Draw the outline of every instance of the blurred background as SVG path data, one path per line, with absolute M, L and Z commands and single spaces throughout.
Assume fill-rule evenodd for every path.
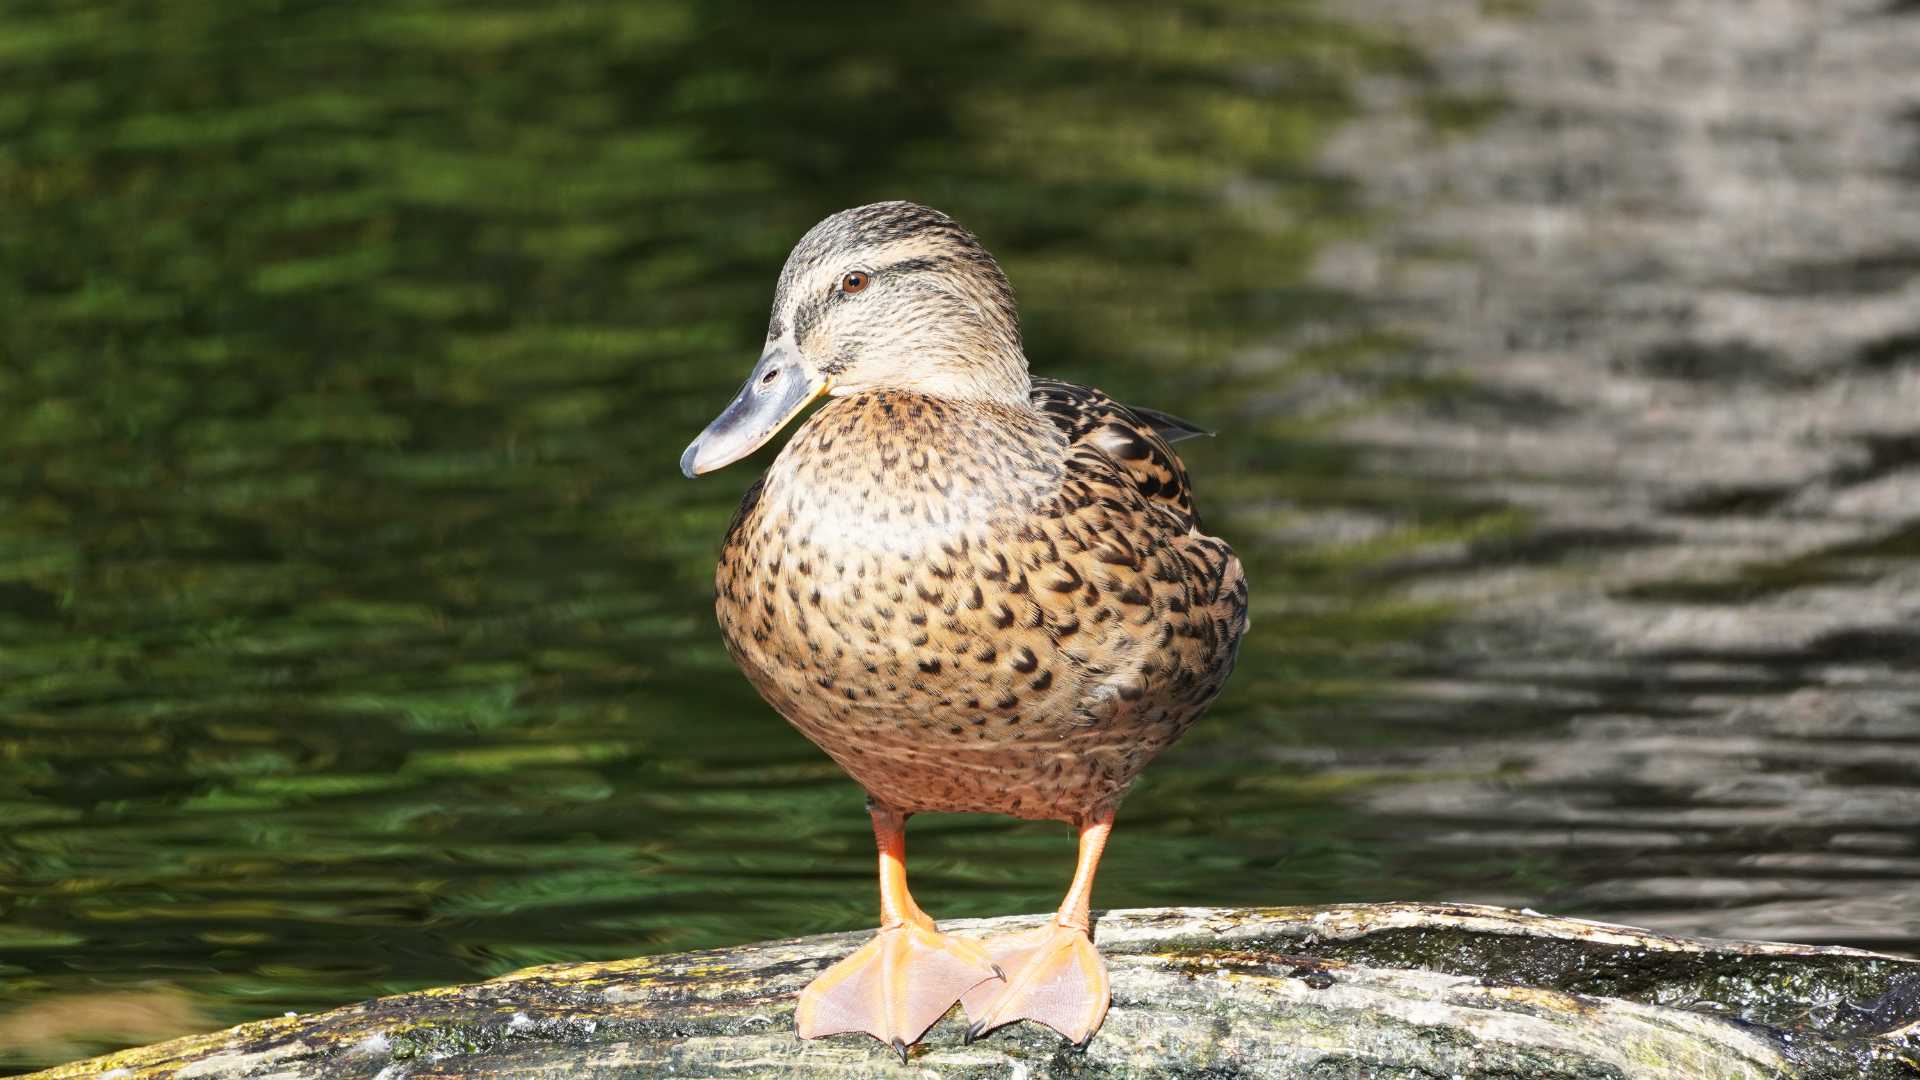
M 954 213 L 1001 258 L 1019 291 L 1032 366 L 1217 427 L 1220 438 L 1183 444 L 1210 528 L 1239 548 L 1253 578 L 1254 630 L 1223 701 L 1134 791 L 1102 873 L 1099 906 L 1462 899 L 1695 932 L 1920 951 L 1920 5 L 1904 0 L 1402 0 L 954 5 L 943 13 L 685 0 L 554 4 L 13 0 L 0 9 L 0 1074 L 196 1030 L 562 960 L 625 956 L 872 925 L 871 852 L 859 790 L 760 702 L 723 656 L 709 606 L 715 549 L 755 462 L 691 484 L 675 460 L 756 358 L 778 268 L 796 238 L 827 212 L 880 198 L 912 198 Z M 1073 839 L 1062 826 L 952 816 L 915 821 L 915 893 L 939 917 L 1050 909 L 1069 874 Z

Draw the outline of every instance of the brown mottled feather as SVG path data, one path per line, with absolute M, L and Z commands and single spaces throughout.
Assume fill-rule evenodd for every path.
M 904 811 L 978 811 L 1075 821 L 1114 805 L 1148 762 L 1188 728 L 1222 688 L 1246 625 L 1246 586 L 1239 561 L 1223 541 L 1199 533 L 1184 467 L 1155 423 L 1177 435 L 1193 429 L 1167 417 L 1144 418 L 1093 389 L 1034 379 L 1030 407 L 928 396 L 900 389 L 858 393 L 832 401 L 803 425 L 747 499 L 726 538 L 717 574 L 717 612 L 730 653 L 767 700 L 877 798 Z
M 1090 445 L 1103 450 L 1148 500 L 1174 511 L 1191 527 L 1199 526 L 1192 504 L 1190 484 L 1183 464 L 1168 444 L 1180 438 L 1205 433 L 1185 421 L 1157 411 L 1136 409 L 1118 403 L 1097 389 L 1045 378 L 1034 378 L 1031 395 L 1034 406 L 1051 419 L 1075 446 Z

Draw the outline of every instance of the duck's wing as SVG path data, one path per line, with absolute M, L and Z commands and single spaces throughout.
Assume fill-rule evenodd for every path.
M 1144 420 L 1169 444 L 1197 436 L 1213 436 L 1215 432 L 1200 427 L 1182 418 L 1163 411 L 1139 406 L 1128 406 L 1130 410 Z
M 1186 468 L 1153 422 L 1095 389 L 1052 380 L 1033 380 L 1032 403 L 1068 440 L 1065 471 L 1057 502 L 1045 513 L 1046 523 L 1034 531 L 1036 566 L 1060 565 L 1032 591 L 1036 603 L 1049 609 L 1044 624 L 1051 645 L 1079 677 L 1068 695 L 1075 723 L 1096 730 L 1132 730 L 1132 740 L 1150 755 L 1189 725 L 1223 684 L 1247 625 L 1247 590 L 1243 568 L 1227 542 L 1199 531 Z
M 1070 447 L 1095 446 L 1120 467 L 1135 488 L 1150 501 L 1176 514 L 1186 528 L 1198 528 L 1199 522 L 1193 508 L 1191 486 L 1183 463 L 1169 444 L 1185 438 L 1213 434 L 1185 420 L 1160 411 L 1123 405 L 1096 389 L 1047 378 L 1032 378 L 1031 401 L 1067 438 Z

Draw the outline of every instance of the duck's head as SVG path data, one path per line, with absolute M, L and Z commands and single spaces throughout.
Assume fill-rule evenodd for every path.
M 752 453 L 817 397 L 877 390 L 905 390 L 956 399 L 1027 404 L 1029 384 L 1012 289 L 997 263 L 969 232 L 945 214 L 913 203 L 895 200 L 834 213 L 809 231 L 791 253 L 779 278 L 765 349 L 737 396 L 683 453 L 680 467 L 689 478 L 719 469 Z

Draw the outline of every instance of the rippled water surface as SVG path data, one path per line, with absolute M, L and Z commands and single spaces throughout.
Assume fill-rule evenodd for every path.
M 1870 323 L 1853 353 L 1784 336 L 1775 369 L 1690 324 L 1595 361 L 1581 347 L 1645 316 L 1568 304 L 1581 289 L 1526 272 L 1513 310 L 1432 294 L 1432 281 L 1499 280 L 1508 252 L 1472 250 L 1447 224 L 1534 194 L 1407 186 L 1390 163 L 1473 175 L 1472 139 L 1527 143 L 1527 109 L 1457 72 L 1427 26 L 1294 4 L 986 5 L 926 22 L 880 6 L 840 20 L 741 5 L 658 2 L 534 11 L 416 3 L 365 9 L 237 3 L 11 5 L 0 17 L 0 620 L 0 1069 L 549 961 L 666 951 L 869 925 L 872 846 L 858 789 L 762 704 L 722 654 L 708 605 L 717 540 L 758 462 L 689 484 L 674 462 L 752 363 L 785 250 L 822 213 L 882 196 L 938 204 L 979 231 L 1015 280 L 1034 367 L 1202 421 L 1222 436 L 1184 445 L 1210 529 L 1237 544 L 1253 578 L 1255 627 L 1226 698 L 1130 796 L 1100 881 L 1101 906 L 1459 899 L 1534 906 L 1699 932 L 1920 948 L 1920 641 L 1916 605 L 1916 324 Z M 1051 908 L 1071 869 L 1072 838 L 1058 825 L 951 816 L 914 822 L 915 893 L 939 916 Z M 1765 417 L 1818 406 L 1863 420 L 1779 454 L 1705 423 L 1730 400 Z M 1592 387 L 1526 366 L 1544 339 L 1611 380 Z M 1912 289 L 1920 264 L 1877 264 L 1870 293 Z M 1541 339 L 1449 337 L 1458 328 L 1533 327 Z M 1661 442 L 1667 415 L 1721 443 Z M 1676 270 L 1670 296 L 1703 287 Z

